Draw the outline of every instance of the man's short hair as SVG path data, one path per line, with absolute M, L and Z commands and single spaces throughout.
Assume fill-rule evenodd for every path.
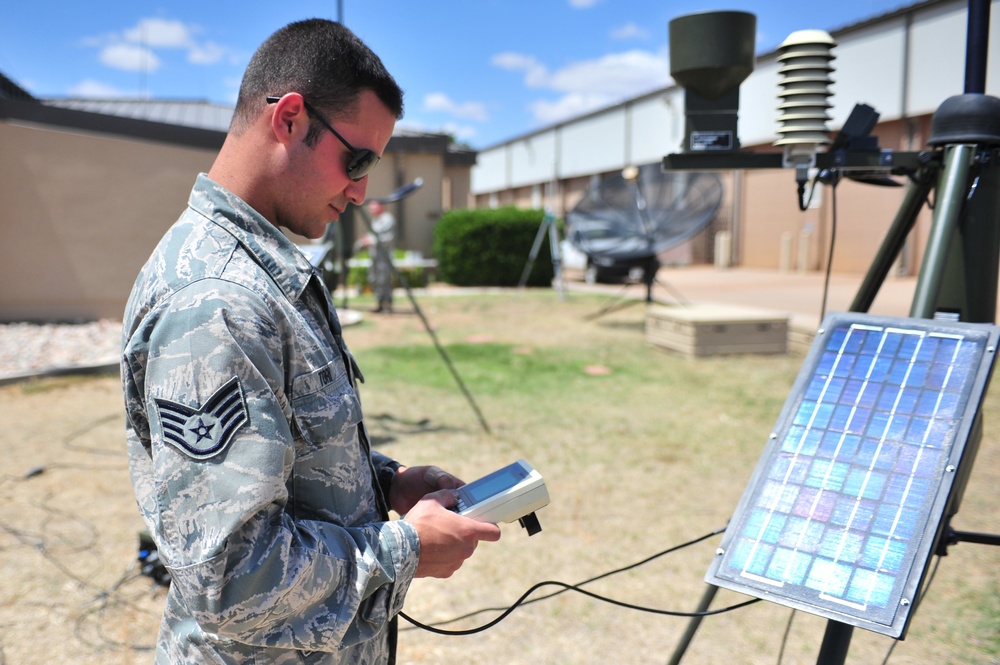
M 358 98 L 364 90 L 372 90 L 398 120 L 403 114 L 403 93 L 376 54 L 351 31 L 339 23 L 323 19 L 310 19 L 292 23 L 278 30 L 262 43 L 253 56 L 244 74 L 230 130 L 237 135 L 248 128 L 265 105 L 267 96 L 279 96 L 292 92 L 299 92 L 314 109 L 330 118 L 351 117 L 355 111 Z M 314 118 L 306 142 L 311 145 L 323 129 Z

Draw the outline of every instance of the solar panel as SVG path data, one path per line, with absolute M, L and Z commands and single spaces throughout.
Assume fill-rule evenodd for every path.
M 705 578 L 709 583 L 897 638 L 905 632 L 927 564 L 944 526 L 943 516 L 953 514 L 978 441 L 978 414 L 993 365 L 999 328 L 991 325 L 871 316 L 856 314 L 830 314 L 816 337 Z

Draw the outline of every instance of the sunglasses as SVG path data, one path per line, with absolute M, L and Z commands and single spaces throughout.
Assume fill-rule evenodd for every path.
M 359 181 L 369 174 L 380 161 L 380 156 L 372 150 L 366 148 L 358 149 L 354 147 L 342 136 L 307 102 L 303 99 L 304 106 L 308 114 L 315 118 L 327 129 L 350 151 L 351 155 L 346 168 L 347 175 L 353 181 Z M 282 98 L 274 96 L 269 96 L 265 99 L 269 105 L 277 102 Z

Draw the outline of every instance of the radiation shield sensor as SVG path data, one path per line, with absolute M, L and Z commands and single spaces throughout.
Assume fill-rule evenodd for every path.
M 522 459 L 463 486 L 458 489 L 458 503 L 455 509 L 461 515 L 484 522 L 496 523 L 523 520 L 531 535 L 540 529 L 532 513 L 549 504 L 549 497 L 544 480 L 538 472 Z
M 978 445 L 979 411 L 993 367 L 999 329 L 992 325 L 831 313 L 818 333 L 705 577 L 705 582 L 895 638 L 904 637 L 929 561 L 951 516 L 955 513 Z

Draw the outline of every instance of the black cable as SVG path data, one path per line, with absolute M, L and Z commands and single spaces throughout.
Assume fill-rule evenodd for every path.
M 820 317 L 820 324 L 825 318 L 829 288 L 837 231 L 837 186 L 841 177 L 838 171 L 834 170 L 830 172 L 832 188 L 832 213 L 831 234 L 830 243 L 825 274 Z
M 601 574 L 578 583 L 574 586 L 582 586 L 644 565 L 660 557 L 698 543 L 725 531 L 725 526 L 702 536 L 660 552 L 635 563 Z M 435 622 L 432 626 L 448 625 L 487 612 L 504 612 L 508 607 L 491 607 L 477 610 L 451 619 Z M 545 600 L 566 592 L 568 588 L 559 591 L 522 602 L 522 606 Z M 408 630 L 404 628 L 400 630 Z
M 70 522 L 81 525 L 89 531 L 88 541 L 77 545 L 70 551 L 85 551 L 93 547 L 98 539 L 98 532 L 97 527 L 68 513 L 62 513 L 47 505 L 32 501 L 31 505 L 49 514 L 40 524 L 41 532 L 33 533 L 11 526 L 5 522 L 0 521 L 0 531 L 6 532 L 16 541 L 22 545 L 32 549 L 64 575 L 74 581 L 82 588 L 97 588 L 91 581 L 78 575 L 53 554 L 48 544 L 46 537 L 47 527 L 52 515 L 64 517 Z
M 793 620 L 797 611 L 793 609 L 791 612 L 782 637 L 778 656 L 777 665 L 781 665 L 784 653 L 791 630 Z
M 76 440 L 105 424 L 115 422 L 121 420 L 122 414 L 118 411 L 96 418 L 65 437 L 62 442 L 63 445 L 66 449 L 95 454 L 116 457 L 120 457 L 121 453 L 118 449 L 110 450 L 80 445 L 76 443 Z
M 81 644 L 95 650 L 127 648 L 136 651 L 150 651 L 153 647 L 152 643 L 134 644 L 117 639 L 105 631 L 109 612 L 125 610 L 144 613 L 154 618 L 160 613 L 152 614 L 123 592 L 123 586 L 143 577 L 134 564 L 108 589 L 95 582 L 98 573 L 85 574 L 74 557 L 96 550 L 102 533 L 99 525 L 70 511 L 50 505 L 57 496 L 43 488 L 41 498 L 22 498 L 28 508 L 41 512 L 41 516 L 33 519 L 29 528 L 5 519 L 0 520 L 0 533 L 10 537 L 12 548 L 22 548 L 32 551 L 62 576 L 71 581 L 78 590 L 92 592 L 92 598 L 84 603 L 82 612 L 76 616 L 74 635 Z M 17 476 L 8 474 L 0 475 L 0 499 L 10 499 L 24 487 L 33 487 L 40 476 L 58 470 L 87 472 L 98 471 L 123 471 L 128 467 L 121 464 L 99 464 L 56 462 L 37 466 Z M 99 428 L 121 418 L 118 414 L 98 416 L 61 438 L 61 445 L 68 451 L 81 454 L 120 457 L 120 453 L 92 445 L 85 445 L 80 442 Z M 21 626 L 31 619 L 19 618 L 12 622 L 11 626 Z M 37 603 L 51 610 L 59 601 Z M 0 644 L 0 665 L 6 663 L 6 657 Z M 16 510 L 17 518 L 25 522 L 25 516 Z
M 113 638 L 105 634 L 103 627 L 105 620 L 105 611 L 116 606 L 122 606 L 136 612 L 148 614 L 148 612 L 121 594 L 120 589 L 127 583 L 144 578 L 141 570 L 133 563 L 115 583 L 109 588 L 100 592 L 89 602 L 92 606 L 80 614 L 75 621 L 74 634 L 80 642 L 92 648 L 125 648 L 133 651 L 144 652 L 152 651 L 156 646 L 148 643 L 132 643 Z M 91 641 L 84 633 L 84 628 L 91 616 L 95 616 L 94 629 L 99 642 Z
M 445 630 L 421 623 L 401 612 L 400 616 L 419 628 L 441 635 L 469 635 L 481 632 L 493 627 L 508 616 L 524 602 L 526 598 L 536 590 L 545 586 L 558 586 L 566 590 L 572 590 L 594 599 L 609 603 L 624 608 L 653 614 L 677 617 L 705 617 L 720 614 L 742 608 L 761 601 L 757 597 L 729 607 L 701 612 L 685 612 L 656 609 L 632 604 L 599 595 L 576 586 L 556 581 L 546 581 L 535 584 L 527 591 L 510 607 L 495 619 L 477 628 L 462 630 Z
M 916 611 L 916 607 L 921 603 L 929 590 L 932 583 L 937 573 L 942 558 L 939 554 L 935 560 L 934 565 L 917 599 L 917 602 L 912 611 Z M 891 644 L 881 665 L 887 665 L 888 662 L 895 648 L 900 641 L 894 639 Z
M 818 172 L 814 177 L 807 199 L 805 195 L 805 187 L 808 182 L 808 167 L 796 167 L 797 194 L 800 211 L 804 211 L 808 209 L 810 205 L 822 172 Z
M 635 610 L 658 614 L 687 617 L 708 616 L 734 610 L 756 601 L 751 601 L 719 610 L 704 612 L 677 612 L 640 607 L 587 592 L 579 587 L 642 566 L 658 558 L 696 544 L 724 532 L 723 527 L 684 543 L 667 549 L 634 563 L 598 575 L 573 585 L 555 581 L 547 581 L 536 584 L 526 591 L 511 607 L 485 608 L 430 625 L 422 623 L 401 612 L 400 615 L 414 626 L 434 633 L 446 635 L 467 635 L 483 631 L 497 624 L 511 614 L 517 607 L 545 600 L 572 590 L 605 602 Z M 473 629 L 454 631 L 440 629 L 433 627 L 460 621 L 482 613 L 491 611 L 502 612 L 496 619 L 480 627 Z M 538 589 L 545 586 L 562 586 L 562 590 L 529 600 L 526 599 Z

